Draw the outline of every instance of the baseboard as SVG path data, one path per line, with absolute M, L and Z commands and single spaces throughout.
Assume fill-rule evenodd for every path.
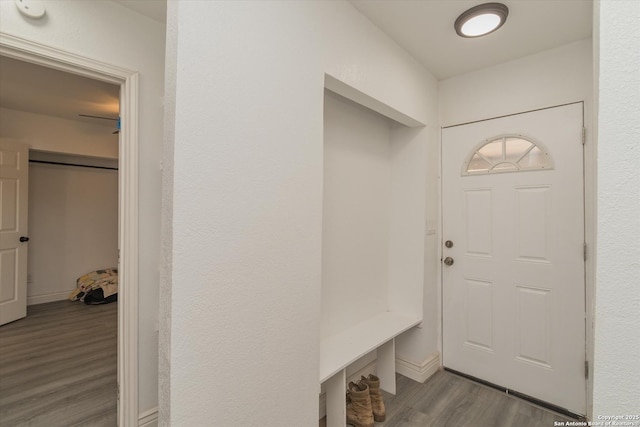
M 440 367 L 440 356 L 439 352 L 435 352 L 424 360 L 423 362 L 419 364 L 399 358 L 396 358 L 396 372 L 406 377 L 418 382 L 423 383 L 430 377 L 437 372 Z
M 75 288 L 72 289 L 40 295 L 28 296 L 27 299 L 27 306 L 32 305 L 46 303 L 55 301 L 66 300 L 71 293 Z
M 158 427 L 158 408 L 156 407 L 139 414 L 139 418 L 138 427 Z

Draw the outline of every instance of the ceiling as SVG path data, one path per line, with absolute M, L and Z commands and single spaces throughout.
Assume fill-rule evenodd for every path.
M 163 24 L 166 22 L 167 4 L 166 0 L 113 0 L 118 3 L 159 22 Z
M 509 7 L 509 16 L 506 23 L 500 30 L 485 37 L 474 39 L 465 39 L 456 35 L 453 26 L 456 18 L 467 9 L 490 0 L 348 0 L 354 6 L 426 67 L 439 80 L 505 62 L 590 37 L 592 30 L 593 0 L 500 0 Z M 162 23 L 166 22 L 166 0 L 115 0 L 121 4 Z
M 349 0 L 354 6 L 426 67 L 439 80 L 512 60 L 590 37 L 592 32 L 592 0 L 500 0 L 510 9 L 506 23 L 497 31 L 484 37 L 468 39 L 457 36 L 453 26 L 456 19 L 463 11 L 487 1 L 465 0 Z
M 88 119 L 77 116 L 81 114 L 100 116 L 117 119 L 119 112 L 119 86 L 13 59 L 6 57 L 0 56 L 0 107 L 52 116 L 66 119 L 79 120 L 94 124 L 115 127 L 114 121 L 95 119 Z
M 589 37 L 592 29 L 592 0 L 502 0 L 509 8 L 510 12 L 506 24 L 499 30 L 485 37 L 470 39 L 458 37 L 452 25 L 458 15 L 469 8 L 483 2 L 476 0 L 349 0 L 355 7 L 420 62 L 440 80 L 460 74 L 494 65 Z M 0 56 L 0 107 L 32 112 L 88 122 L 113 127 L 113 122 L 81 118 L 77 114 L 85 114 L 117 118 L 119 87 L 114 85 Z M 166 0 L 115 0 L 120 4 L 159 22 L 166 22 Z

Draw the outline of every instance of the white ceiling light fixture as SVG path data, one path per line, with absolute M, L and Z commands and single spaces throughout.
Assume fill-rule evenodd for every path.
M 484 3 L 471 8 L 461 14 L 456 20 L 454 26 L 457 34 L 462 37 L 469 38 L 479 37 L 495 31 L 503 25 L 506 21 L 509 11 L 507 6 L 501 3 Z

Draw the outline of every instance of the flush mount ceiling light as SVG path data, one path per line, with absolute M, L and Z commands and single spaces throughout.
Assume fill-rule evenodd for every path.
M 479 37 L 490 33 L 501 27 L 506 21 L 508 14 L 508 7 L 500 3 L 485 3 L 471 8 L 461 14 L 456 20 L 454 26 L 457 34 L 462 37 L 469 38 Z

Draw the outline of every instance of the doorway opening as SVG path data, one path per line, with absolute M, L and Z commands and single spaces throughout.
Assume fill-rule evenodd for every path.
M 0 55 L 6 57 L 85 77 L 119 86 L 120 103 L 119 108 L 122 126 L 120 131 L 118 153 L 118 264 L 120 289 L 117 311 L 117 371 L 118 425 L 137 425 L 138 421 L 138 281 L 138 113 L 138 72 L 123 69 L 112 65 L 5 34 L 0 34 Z

